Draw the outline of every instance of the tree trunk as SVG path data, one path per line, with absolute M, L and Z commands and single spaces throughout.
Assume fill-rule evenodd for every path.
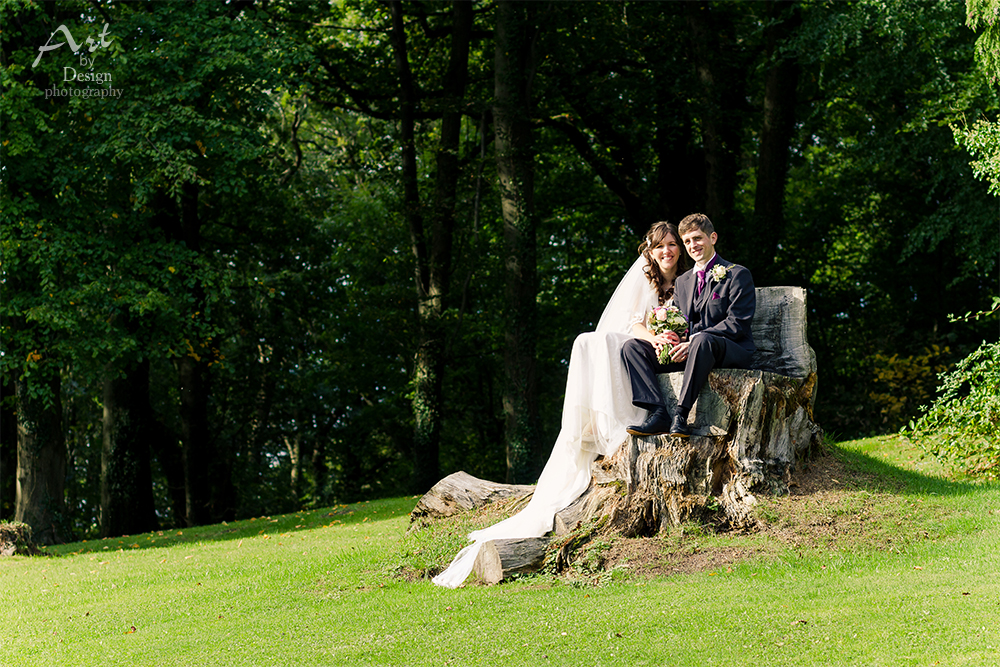
M 214 465 L 214 445 L 208 422 L 208 408 L 210 381 L 206 362 L 200 357 L 206 352 L 200 341 L 188 341 L 192 349 L 179 362 L 180 415 L 186 501 L 186 525 L 192 526 L 210 523 L 212 519 L 212 469 Z M 180 237 L 187 247 L 196 252 L 201 251 L 201 222 L 198 209 L 198 185 L 191 183 L 182 185 L 179 216 Z M 197 310 L 204 313 L 205 290 L 203 285 L 197 283 L 192 291 Z
M 732 24 L 726 13 L 727 8 L 703 3 L 685 3 L 689 33 L 696 73 L 701 85 L 700 98 L 700 116 L 706 172 L 704 213 L 717 222 L 729 219 L 734 207 L 742 117 L 739 111 L 744 104 L 745 83 Z
M 184 356 L 179 362 L 181 436 L 183 456 L 185 489 L 185 521 L 188 526 L 201 525 L 212 522 L 211 489 L 212 482 L 210 474 L 213 461 L 213 447 L 208 426 L 207 404 L 209 395 L 209 381 L 206 370 L 201 362 L 189 356 Z
M 186 509 L 186 498 L 183 453 L 179 440 L 174 432 L 170 431 L 163 423 L 155 422 L 150 440 L 151 450 L 166 480 L 168 497 L 172 514 L 178 525 L 185 525 Z
M 0 387 L 0 520 L 12 521 L 14 517 L 16 494 L 17 440 L 18 436 L 17 421 L 17 415 L 14 402 L 15 396 L 14 382 L 4 381 Z
M 101 468 L 101 536 L 106 537 L 140 533 L 155 529 L 157 525 L 152 489 L 152 478 L 150 464 L 150 445 L 153 428 L 151 407 L 149 401 L 149 361 L 144 360 L 129 368 L 124 377 L 119 377 L 110 368 L 104 382 L 103 405 L 103 442 Z
M 791 140 L 794 132 L 796 95 L 800 69 L 794 57 L 778 55 L 781 44 L 786 42 L 802 21 L 798 6 L 793 4 L 788 8 L 789 16 L 781 17 L 785 8 L 782 3 L 769 4 L 771 21 L 765 31 L 767 58 L 771 63 L 765 79 L 763 121 L 760 136 L 753 230 L 762 259 L 758 284 L 767 282 L 777 265 L 772 261 L 784 228 L 783 206 Z
M 390 3 L 392 14 L 392 41 L 400 92 L 399 116 L 403 169 L 404 209 L 416 262 L 416 288 L 418 300 L 419 339 L 416 346 L 412 408 L 415 417 L 413 489 L 426 490 L 437 480 L 439 473 L 439 454 L 443 407 L 442 389 L 446 348 L 446 330 L 442 321 L 449 296 L 456 192 L 459 174 L 458 152 L 473 18 L 471 3 L 457 0 L 452 5 L 452 30 L 449 62 L 443 85 L 445 94 L 440 137 L 436 153 L 436 175 L 433 204 L 430 208 L 429 220 L 425 221 L 419 193 L 416 154 L 415 120 L 419 99 L 409 61 L 402 6 L 398 0 Z
M 505 358 L 506 384 L 503 402 L 506 421 L 507 482 L 531 481 L 537 474 L 540 462 L 535 360 L 537 335 L 536 220 L 533 202 L 533 158 L 530 92 L 535 63 L 534 45 L 533 6 L 529 3 L 501 0 L 496 7 L 495 46 L 495 105 L 493 114 L 496 134 L 495 145 L 504 229 L 507 314 L 505 336 Z
M 69 536 L 64 527 L 64 492 L 66 461 L 66 448 L 62 430 L 60 382 L 57 376 L 47 383 L 48 399 L 34 394 L 27 379 L 15 380 L 18 414 L 17 469 L 15 521 L 26 523 L 32 527 L 34 541 L 39 544 L 55 544 L 63 542 Z
M 301 431 L 297 430 L 292 436 L 284 436 L 284 442 L 289 455 L 291 467 L 290 473 L 289 488 L 290 495 L 293 502 L 298 503 L 301 495 L 301 486 L 303 463 Z

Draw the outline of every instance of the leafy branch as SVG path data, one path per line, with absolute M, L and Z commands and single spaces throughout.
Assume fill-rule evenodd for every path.
M 951 322 L 967 322 L 980 319 L 980 317 L 987 316 L 995 313 L 1000 312 L 1000 296 L 993 296 L 993 306 L 988 310 L 976 312 L 969 311 L 965 315 L 957 316 L 950 313 L 948 317 Z

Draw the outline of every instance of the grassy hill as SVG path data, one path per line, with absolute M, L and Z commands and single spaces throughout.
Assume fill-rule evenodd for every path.
M 758 508 L 763 530 L 750 535 L 716 535 L 707 526 L 689 525 L 651 539 L 594 539 L 567 573 L 535 575 L 494 587 L 471 585 L 455 591 L 435 587 L 424 576 L 447 563 L 471 527 L 492 522 L 510 508 L 494 507 L 483 513 L 411 531 L 408 515 L 417 498 L 399 498 L 202 527 L 62 545 L 46 556 L 0 558 L 0 666 L 185 665 L 825 665 L 1000 665 L 1000 486 L 951 480 L 895 437 L 841 443 L 799 471 L 790 497 L 764 499 Z

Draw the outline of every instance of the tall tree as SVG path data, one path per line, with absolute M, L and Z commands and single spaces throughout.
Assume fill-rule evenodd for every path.
M 34 539 L 41 544 L 57 544 L 69 537 L 64 528 L 64 492 L 66 459 L 65 438 L 62 430 L 61 407 L 58 376 L 49 381 L 46 393 L 39 392 L 37 380 L 30 382 L 23 377 L 16 380 L 18 424 L 17 459 L 17 485 L 14 521 L 25 522 L 32 527 Z
M 0 519 L 7 520 L 12 520 L 14 515 L 14 505 L 16 497 L 17 434 L 17 415 L 15 404 L 14 383 L 8 378 L 4 378 L 0 386 Z
M 390 3 L 392 14 L 392 41 L 399 87 L 399 119 L 405 216 L 409 229 L 416 268 L 415 277 L 419 331 L 413 373 L 414 448 L 415 452 L 414 490 L 426 490 L 439 479 L 439 451 L 442 422 L 442 385 L 445 361 L 446 326 L 443 319 L 449 300 L 456 191 L 460 172 L 458 156 L 473 18 L 471 2 L 461 0 L 451 3 L 452 19 L 448 65 L 442 81 L 442 93 L 439 103 L 441 123 L 435 158 L 436 174 L 432 205 L 426 208 L 421 205 L 415 128 L 420 101 L 409 58 L 402 3 L 396 0 Z
M 149 361 L 143 360 L 119 375 L 117 369 L 110 369 L 109 377 L 104 378 L 103 407 L 103 436 L 101 490 L 101 534 L 105 537 L 146 532 L 157 527 L 153 495 L 149 444 L 152 440 L 155 426 L 149 399 Z
M 798 81 L 801 71 L 795 54 L 790 48 L 796 28 L 801 24 L 801 9 L 794 3 L 771 3 L 766 13 L 767 23 L 763 33 L 765 67 L 762 122 L 760 128 L 753 216 L 750 231 L 758 242 L 762 257 L 769 258 L 774 256 L 784 228 L 784 203 L 790 153 L 793 145 Z M 772 263 L 765 261 L 761 267 L 755 267 L 755 279 L 763 284 L 769 283 Z
M 732 224 L 735 211 L 735 196 L 737 188 L 742 127 L 745 121 L 744 106 L 747 77 L 748 53 L 738 31 L 738 20 L 746 17 L 744 13 L 725 3 L 685 3 L 689 46 L 698 80 L 699 115 L 706 172 L 704 211 L 710 218 Z
M 508 482 L 530 482 L 537 472 L 541 451 L 537 406 L 536 350 L 538 331 L 536 300 L 537 288 L 537 221 L 534 203 L 534 157 L 532 141 L 532 84 L 538 61 L 538 28 L 536 21 L 537 7 L 529 3 L 500 0 L 496 6 L 495 31 L 495 102 L 493 112 L 497 166 L 503 217 L 507 312 L 505 331 L 505 356 L 506 384 L 504 396 Z

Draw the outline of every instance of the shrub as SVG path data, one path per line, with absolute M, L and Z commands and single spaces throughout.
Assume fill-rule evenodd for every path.
M 1000 475 L 1000 342 L 984 343 L 978 349 L 957 364 L 954 370 L 940 375 L 939 397 L 916 422 L 909 425 L 910 437 L 923 449 L 952 467 L 972 475 L 995 479 Z

